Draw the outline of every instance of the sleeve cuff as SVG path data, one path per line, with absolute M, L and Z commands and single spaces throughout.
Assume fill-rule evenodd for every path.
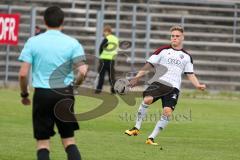
M 32 61 L 29 59 L 25 59 L 19 58 L 18 61 L 22 62 L 26 62 L 30 64 L 32 64 Z
M 184 74 L 194 74 L 194 72 L 184 72 Z
M 146 61 L 146 63 L 149 63 L 154 69 L 154 65 L 150 62 Z

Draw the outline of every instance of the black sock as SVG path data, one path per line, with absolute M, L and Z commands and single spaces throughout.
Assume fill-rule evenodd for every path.
M 39 149 L 37 152 L 37 160 L 50 160 L 49 155 L 49 150 L 44 148 L 45 149 Z
M 68 160 L 81 160 L 81 156 L 79 151 L 76 145 L 74 144 L 72 144 L 68 146 L 67 147 L 66 149 Z

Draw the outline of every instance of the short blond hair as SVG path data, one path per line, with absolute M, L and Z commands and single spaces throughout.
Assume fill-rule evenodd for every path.
M 180 33 L 184 33 L 184 30 L 182 26 L 178 25 L 175 25 L 170 28 L 170 32 L 177 31 L 175 30 L 182 32 Z
M 112 29 L 110 25 L 106 25 L 105 27 L 104 25 L 104 32 L 107 32 L 112 33 Z

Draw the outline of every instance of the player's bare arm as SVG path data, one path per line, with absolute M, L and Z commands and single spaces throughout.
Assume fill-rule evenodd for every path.
M 188 78 L 195 87 L 200 90 L 205 90 L 206 89 L 206 85 L 204 84 L 200 84 L 195 74 L 187 74 L 187 76 Z
M 75 67 L 76 68 L 75 77 L 74 85 L 78 85 L 77 86 L 82 84 L 82 83 L 85 79 L 88 69 L 88 65 L 86 64 L 82 61 L 78 63 L 77 63 Z
M 147 62 L 140 70 L 137 74 L 132 80 L 131 78 L 130 85 L 132 87 L 136 86 L 141 77 L 142 77 L 149 72 L 150 69 L 154 67 L 149 63 Z
M 26 62 L 23 62 L 20 69 L 19 74 L 19 80 L 21 92 L 22 102 L 22 104 L 26 105 L 30 105 L 30 103 L 31 103 L 29 98 L 28 97 L 29 92 L 28 91 L 28 77 L 31 66 L 31 64 Z

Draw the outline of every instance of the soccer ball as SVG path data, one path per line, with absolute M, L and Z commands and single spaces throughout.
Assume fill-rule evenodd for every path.
M 130 88 L 129 84 L 130 84 L 128 80 L 126 79 L 118 79 L 115 83 L 114 88 L 115 92 L 121 95 L 122 95 L 126 94 L 129 90 Z

